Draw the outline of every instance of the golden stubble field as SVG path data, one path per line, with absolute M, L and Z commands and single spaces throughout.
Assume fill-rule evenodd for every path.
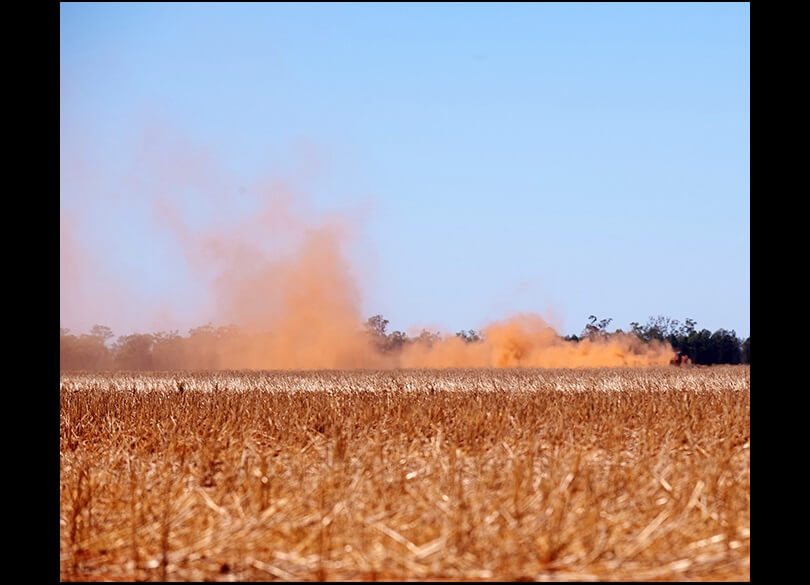
M 61 377 L 60 559 L 62 580 L 750 580 L 750 368 L 730 367 L 555 370 L 506 369 L 285 372 L 63 373 Z

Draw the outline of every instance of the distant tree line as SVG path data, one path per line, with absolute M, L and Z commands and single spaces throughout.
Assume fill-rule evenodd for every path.
M 750 336 L 743 340 L 739 338 L 734 330 L 719 329 L 713 332 L 706 329 L 696 330 L 697 321 L 688 318 L 683 322 L 660 315 L 648 319 L 647 324 L 641 325 L 637 322 L 631 322 L 629 332 L 645 342 L 655 340 L 668 342 L 676 351 L 688 356 L 693 363 L 702 365 L 725 364 L 750 364 Z M 611 333 L 606 330 L 612 319 L 597 320 L 592 314 L 580 336 L 573 335 L 565 336 L 567 340 L 577 342 L 585 338 L 605 337 L 626 333 L 619 329 Z
M 418 336 L 412 337 L 408 337 L 406 333 L 398 330 L 391 333 L 386 332 L 389 321 L 378 314 L 368 319 L 365 325 L 365 328 L 377 350 L 383 353 L 390 353 L 399 351 L 408 344 L 419 343 L 430 345 L 441 338 L 441 334 L 437 332 L 431 332 L 426 329 L 422 329 Z
M 114 334 L 109 327 L 98 325 L 92 327 L 89 334 L 73 335 L 68 329 L 60 328 L 60 368 L 64 370 L 168 370 L 180 367 L 184 369 L 217 369 L 217 347 L 221 340 L 242 335 L 234 325 L 214 328 L 211 324 L 189 330 L 188 336 L 181 336 L 178 331 L 123 335 L 114 340 Z M 645 342 L 656 340 L 669 342 L 675 350 L 688 356 L 693 363 L 704 365 L 721 364 L 750 364 L 750 337 L 740 340 L 734 330 L 719 329 L 713 333 L 706 329 L 698 331 L 694 320 L 687 318 L 683 324 L 666 316 L 650 317 L 645 326 L 633 321 L 628 332 Z M 422 329 L 418 335 L 411 337 L 401 331 L 387 332 L 388 321 L 380 314 L 367 319 L 365 327 L 375 348 L 382 353 L 399 352 L 408 344 L 425 344 L 430 345 L 441 338 L 440 333 Z M 626 333 L 620 329 L 612 332 L 606 331 L 612 319 L 598 319 L 591 314 L 580 335 L 568 335 L 563 338 L 574 343 L 589 339 L 607 338 Z M 485 340 L 482 332 L 472 329 L 454 334 L 466 343 L 477 343 Z
M 177 330 L 150 334 L 133 334 L 121 336 L 112 342 L 114 336 L 109 327 L 97 325 L 91 329 L 90 334 L 72 335 L 68 329 L 60 328 L 60 368 L 64 370 L 133 370 L 216 369 L 219 342 L 227 337 L 232 337 L 239 332 L 234 326 L 218 327 L 207 325 L 190 330 L 188 336 L 181 336 Z

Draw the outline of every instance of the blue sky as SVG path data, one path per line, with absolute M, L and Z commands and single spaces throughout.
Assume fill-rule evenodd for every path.
M 264 177 L 292 176 L 319 211 L 361 210 L 364 220 L 350 254 L 357 259 L 364 314 L 384 313 L 394 329 L 427 324 L 450 331 L 477 327 L 520 310 L 552 315 L 562 333 L 580 332 L 589 314 L 613 318 L 619 328 L 657 314 L 698 320 L 698 327 L 735 329 L 742 337 L 750 334 L 749 7 L 747 3 L 480 4 L 61 4 L 61 209 L 75 223 L 82 245 L 93 251 L 94 270 L 136 299 L 130 311 L 62 312 L 62 325 L 81 331 L 105 319 L 117 334 L 150 329 L 155 322 L 138 313 L 159 303 L 181 330 L 195 325 L 185 311 L 196 290 L 176 246 L 150 213 L 145 182 L 133 180 L 150 133 L 158 126 L 218 170 L 196 176 L 188 193 L 190 222 L 221 213 L 194 190 L 228 193 L 235 213 L 251 209 L 245 187 Z

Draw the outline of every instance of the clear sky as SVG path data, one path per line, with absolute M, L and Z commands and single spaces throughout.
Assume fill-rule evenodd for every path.
M 622 328 L 656 314 L 696 319 L 699 327 L 735 329 L 743 338 L 750 333 L 749 33 L 750 9 L 748 3 L 332 4 L 61 4 L 61 211 L 79 245 L 91 251 L 98 284 L 128 291 L 131 310 L 109 307 L 62 315 L 62 326 L 85 332 L 94 322 L 110 325 L 116 334 L 152 330 L 154 306 L 179 330 L 189 329 L 195 286 L 173 241 L 146 202 L 154 186 L 138 177 L 150 140 L 169 141 L 196 161 L 188 192 L 190 222 L 224 213 L 194 190 L 227 193 L 234 213 L 248 209 L 249 186 L 267 177 L 290 176 L 319 212 L 351 210 L 364 218 L 350 255 L 357 260 L 364 315 L 383 313 L 395 329 L 428 324 L 450 332 L 477 327 L 520 310 L 552 316 L 561 333 L 579 333 L 591 313 Z

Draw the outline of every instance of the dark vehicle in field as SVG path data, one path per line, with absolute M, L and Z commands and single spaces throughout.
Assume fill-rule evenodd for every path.
M 690 365 L 693 363 L 690 359 L 687 354 L 683 353 L 679 350 L 678 350 L 670 361 L 670 365 L 680 366 L 683 365 Z

